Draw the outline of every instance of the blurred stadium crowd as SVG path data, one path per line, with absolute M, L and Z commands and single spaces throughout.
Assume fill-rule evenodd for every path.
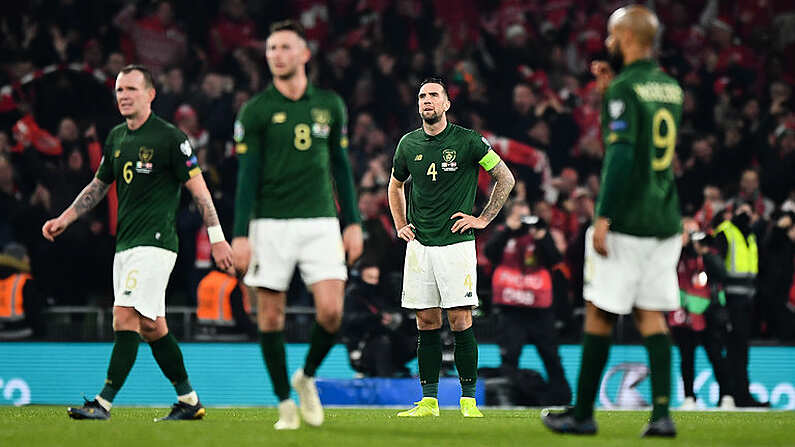
M 104 203 L 52 244 L 41 238 L 41 224 L 67 207 L 98 167 L 102 144 L 109 129 L 121 120 L 114 106 L 113 84 L 120 67 L 133 62 L 148 64 L 157 76 L 157 96 L 153 110 L 189 135 L 216 202 L 226 234 L 230 234 L 237 169 L 232 140 L 233 119 L 243 103 L 269 83 L 263 48 L 269 22 L 296 17 L 306 28 L 313 54 L 309 72 L 314 83 L 339 92 L 349 109 L 350 156 L 356 178 L 365 234 L 365 254 L 354 268 L 346 310 L 349 325 L 367 330 L 405 326 L 398 303 L 404 244 L 396 239 L 385 197 L 393 152 L 400 135 L 420 126 L 415 97 L 419 80 L 438 72 L 448 78 L 452 121 L 481 132 L 518 176 L 512 205 L 528 204 L 525 213 L 539 216 L 553 242 L 554 262 L 548 262 L 554 288 L 552 304 L 557 329 L 574 337 L 579 333 L 585 229 L 593 216 L 603 151 L 599 126 L 600 100 L 588 70 L 590 61 L 603 57 L 607 16 L 625 2 L 586 0 L 398 0 L 194 1 L 35 0 L 4 5 L 0 33 L 0 247 L 16 242 L 27 249 L 32 272 L 45 305 L 110 305 L 115 212 L 113 203 Z M 658 54 L 662 67 L 678 79 L 686 92 L 675 163 L 683 214 L 694 218 L 707 233 L 740 203 L 752 204 L 753 230 L 759 242 L 759 274 L 752 318 L 755 336 L 782 341 L 793 337 L 795 290 L 793 283 L 795 192 L 795 6 L 787 0 L 660 0 L 648 2 L 664 23 Z M 170 287 L 169 304 L 192 305 L 199 280 L 211 268 L 210 247 L 199 215 L 185 196 L 178 217 L 180 251 Z M 479 237 L 479 290 L 485 315 L 492 313 L 490 275 L 502 260 L 485 248 L 502 224 L 497 221 Z M 479 206 L 486 202 L 488 175 L 479 184 Z

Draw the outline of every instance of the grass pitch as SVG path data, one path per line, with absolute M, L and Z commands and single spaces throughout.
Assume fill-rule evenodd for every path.
M 271 427 L 278 415 L 275 408 L 210 408 L 204 421 L 153 423 L 153 419 L 167 414 L 168 410 L 161 408 L 114 408 L 111 421 L 75 421 L 68 419 L 64 406 L 29 406 L 20 408 L 0 407 L 0 447 L 19 446 L 166 446 L 170 447 L 227 446 L 344 446 L 348 447 L 419 446 L 517 446 L 521 445 L 588 446 L 686 445 L 702 447 L 714 445 L 739 446 L 795 446 L 795 412 L 763 412 L 741 413 L 701 412 L 673 413 L 680 434 L 675 440 L 659 439 L 642 440 L 638 436 L 648 416 L 648 412 L 599 411 L 596 417 L 601 429 L 596 437 L 557 436 L 545 429 L 540 421 L 539 410 L 508 410 L 484 409 L 485 419 L 463 419 L 456 410 L 442 410 L 441 417 L 420 419 L 396 418 L 397 409 L 326 409 L 326 423 L 320 428 L 302 426 L 298 431 L 278 432 Z

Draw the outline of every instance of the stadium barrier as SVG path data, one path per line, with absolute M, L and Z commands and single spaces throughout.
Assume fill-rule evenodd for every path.
M 75 404 L 81 402 L 80 396 L 93 397 L 104 381 L 112 343 L 99 343 L 0 342 L 0 405 L 51 404 Z M 211 406 L 271 406 L 277 404 L 262 359 L 259 346 L 254 343 L 183 343 L 182 348 L 190 379 L 205 404 Z M 618 345 L 613 347 L 599 394 L 598 405 L 604 408 L 635 408 L 645 406 L 651 401 L 646 352 L 642 346 Z M 753 346 L 750 351 L 751 392 L 761 401 L 769 400 L 776 409 L 795 409 L 795 346 Z M 384 383 L 365 386 L 354 381 L 355 373 L 350 367 L 345 346 L 336 345 L 317 373 L 319 378 L 338 382 L 320 385 L 321 398 L 337 404 L 363 405 L 386 404 L 383 397 L 370 395 L 383 392 Z M 141 346 L 136 364 L 115 402 L 119 405 L 148 406 L 166 406 L 173 403 L 174 391 L 160 371 L 146 346 Z M 701 405 L 714 407 L 718 398 L 718 388 L 704 352 L 700 347 L 697 351 L 695 389 Z M 567 379 L 574 389 L 579 370 L 580 345 L 562 345 L 560 352 Z M 395 379 L 389 392 L 398 392 L 404 401 L 390 400 L 388 405 L 409 405 L 421 397 L 420 389 L 415 380 Z M 290 373 L 302 365 L 309 345 L 303 344 L 289 344 L 287 350 L 288 366 Z M 499 350 L 494 344 L 482 344 L 480 348 L 479 367 L 495 367 L 499 365 Z M 544 374 L 543 366 L 533 347 L 526 345 L 519 367 L 534 369 Z M 678 406 L 684 398 L 679 373 L 679 355 L 674 353 L 672 365 L 675 381 L 671 404 Z M 416 374 L 417 366 L 414 361 L 407 366 Z M 446 385 L 457 391 L 456 379 Z M 340 395 L 353 396 L 348 399 L 340 399 Z M 336 393 L 332 399 L 331 388 Z

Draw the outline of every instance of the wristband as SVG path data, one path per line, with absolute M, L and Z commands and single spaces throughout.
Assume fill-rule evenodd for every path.
M 207 230 L 210 242 L 213 244 L 220 242 L 225 241 L 225 238 L 222 229 L 221 225 L 216 225 L 207 228 Z

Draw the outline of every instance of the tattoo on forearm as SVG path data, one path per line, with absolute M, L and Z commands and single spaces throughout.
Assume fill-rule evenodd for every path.
M 193 198 L 196 206 L 203 219 L 205 226 L 208 227 L 219 225 L 219 219 L 210 195 L 207 195 L 203 197 L 194 196 Z
M 103 182 L 95 178 L 84 188 L 71 205 L 75 211 L 78 217 L 93 209 L 104 197 L 109 189 L 110 185 Z
M 504 161 L 500 161 L 498 165 L 488 172 L 495 180 L 495 184 L 492 190 L 489 200 L 480 216 L 480 217 L 490 222 L 497 216 L 508 197 L 515 184 L 514 178 Z

